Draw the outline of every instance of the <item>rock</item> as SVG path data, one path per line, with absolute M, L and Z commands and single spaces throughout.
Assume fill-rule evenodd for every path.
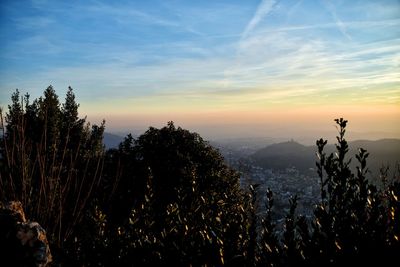
M 0 203 L 0 251 L 2 255 L 4 252 L 4 262 L 11 263 L 12 266 L 31 266 L 44 267 L 49 266 L 52 261 L 52 257 L 47 239 L 45 230 L 36 222 L 27 221 L 25 215 L 21 202 L 15 201 L 11 201 L 4 205 Z

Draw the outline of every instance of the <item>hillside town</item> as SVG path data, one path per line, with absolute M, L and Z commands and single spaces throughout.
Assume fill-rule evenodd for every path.
M 269 169 L 263 168 L 255 164 L 248 156 L 252 151 L 247 147 L 234 151 L 230 149 L 219 147 L 219 150 L 223 153 L 226 163 L 241 173 L 241 177 L 240 184 L 243 189 L 247 189 L 251 185 L 257 185 L 257 198 L 258 214 L 261 218 L 265 212 L 266 194 L 268 187 L 273 193 L 274 198 L 273 215 L 279 226 L 283 222 L 285 217 L 289 210 L 289 199 L 297 195 L 297 213 L 302 214 L 307 217 L 311 217 L 313 213 L 313 207 L 320 199 L 320 185 L 318 176 L 316 170 L 310 170 L 310 173 L 315 173 L 315 175 L 308 175 L 301 172 L 293 166 L 278 170 L 274 169 Z

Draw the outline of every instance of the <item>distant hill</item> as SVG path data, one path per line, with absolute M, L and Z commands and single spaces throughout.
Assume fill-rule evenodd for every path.
M 124 137 L 117 135 L 105 132 L 103 136 L 103 142 L 107 150 L 108 149 L 113 148 L 117 148 L 122 140 L 123 142 Z
M 254 164 L 264 168 L 279 170 L 285 169 L 289 167 L 294 167 L 304 174 L 316 174 L 315 170 L 316 154 L 316 146 L 305 146 L 294 141 L 289 141 L 268 146 L 255 152 L 250 158 L 254 163 Z M 365 148 L 370 154 L 367 161 L 367 165 L 371 172 L 372 176 L 377 176 L 379 173 L 379 168 L 384 164 L 389 165 L 392 172 L 397 162 L 400 162 L 400 139 L 382 139 L 377 141 L 360 140 L 349 142 L 349 151 L 348 156 L 353 158 L 351 167 L 355 168 L 357 161 L 355 157 L 359 148 Z M 335 149 L 334 145 L 326 145 L 326 154 L 333 152 Z
M 315 148 L 311 146 L 305 146 L 294 141 L 290 141 L 286 142 L 280 143 L 270 145 L 264 148 L 259 150 L 249 157 L 254 161 L 254 163 L 257 165 L 267 169 L 282 170 L 290 167 L 294 167 L 302 172 L 308 172 L 311 167 L 312 169 L 315 165 L 315 154 L 314 152 Z
M 367 150 L 370 154 L 367 160 L 367 165 L 370 170 L 372 174 L 379 175 L 379 169 L 384 165 L 390 165 L 390 173 L 393 174 L 393 171 L 396 166 L 396 163 L 400 163 L 400 139 L 383 139 L 375 141 L 364 140 L 360 140 L 354 141 L 349 143 L 350 149 L 350 155 L 354 155 L 358 152 L 358 148 L 362 147 Z M 354 157 L 353 167 L 357 161 Z

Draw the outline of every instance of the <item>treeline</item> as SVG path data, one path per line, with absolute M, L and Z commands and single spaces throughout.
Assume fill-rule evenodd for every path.
M 321 198 L 314 208 L 314 216 L 309 219 L 296 212 L 297 197 L 289 199 L 290 209 L 285 219 L 283 233 L 279 234 L 272 216 L 274 205 L 273 192 L 267 191 L 264 215 L 258 215 L 256 186 L 242 189 L 239 185 L 240 174 L 226 165 L 220 153 L 196 134 L 175 126 L 172 122 L 160 129 L 150 128 L 136 140 L 129 134 L 117 149 L 105 150 L 102 141 L 105 125 L 104 121 L 99 125 L 91 125 L 78 115 L 78 108 L 73 91 L 70 87 L 63 102 L 61 102 L 51 85 L 40 98 L 31 101 L 28 95 L 21 96 L 17 90 L 11 97 L 11 103 L 5 113 L 1 112 L 0 168 L 0 201 L 20 200 L 30 220 L 38 221 L 46 230 L 51 246 L 55 266 L 279 266 L 337 266 L 352 264 L 363 266 L 394 261 L 400 249 L 400 189 L 399 176 L 389 178 L 383 171 L 380 178 L 384 186 L 378 188 L 366 180 L 368 152 L 361 148 L 355 158 L 359 165 L 354 172 L 349 167 L 348 146 L 345 136 L 347 120 L 337 119 L 338 131 L 336 153 L 328 155 L 324 153 L 326 140 L 317 140 L 317 166 L 320 183 Z

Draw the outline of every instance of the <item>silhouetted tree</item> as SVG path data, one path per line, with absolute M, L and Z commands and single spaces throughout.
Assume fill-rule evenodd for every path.
M 104 129 L 104 123 L 100 126 L 94 125 L 91 130 L 89 125 L 83 126 L 86 120 L 78 118 L 77 104 L 72 89 L 69 88 L 66 98 L 66 102 L 61 106 L 56 93 L 51 85 L 44 92 L 43 96 L 30 103 L 28 94 L 21 98 L 18 89 L 12 96 L 10 105 L 5 116 L 6 129 L 1 142 L 0 172 L 2 184 L 0 190 L 2 200 L 17 200 L 21 201 L 28 216 L 37 221 L 47 230 L 48 236 L 52 244 L 62 247 L 64 242 L 69 242 L 72 238 L 76 229 L 76 225 L 80 223 L 85 209 L 90 202 L 101 175 L 102 153 L 103 153 L 102 136 Z
M 130 253 L 125 255 L 126 259 L 141 261 L 153 260 L 157 264 L 162 258 L 166 262 L 183 264 L 212 262 L 218 265 L 240 253 L 241 239 L 245 238 L 244 210 L 241 206 L 241 193 L 238 181 L 238 174 L 226 166 L 221 155 L 197 134 L 175 127 L 171 121 L 167 126 L 160 129 L 151 128 L 136 140 L 129 134 L 121 144 L 118 150 L 109 151 L 106 161 L 112 167 L 106 173 L 105 186 L 114 193 L 108 209 L 110 229 L 118 229 L 119 225 L 124 225 L 125 238 L 140 240 L 144 238 L 155 241 L 144 246 L 144 242 L 134 243 Z M 119 166 L 116 170 L 113 166 Z M 117 205 L 118 209 L 112 206 Z
M 345 138 L 347 120 L 337 118 L 338 133 L 335 153 L 326 155 L 324 151 L 327 141 L 321 139 L 317 141 L 317 170 L 320 180 L 320 200 L 315 206 L 314 217 L 309 220 L 296 212 L 297 197 L 289 199 L 290 209 L 286 216 L 283 231 L 279 233 L 272 216 L 274 200 L 271 190 L 266 191 L 265 213 L 259 222 L 257 203 L 256 185 L 245 193 L 239 186 L 240 175 L 226 165 L 220 153 L 196 134 L 175 126 L 172 121 L 160 129 L 151 127 L 136 139 L 129 134 L 117 148 L 105 152 L 102 141 L 105 125 L 104 121 L 99 125 L 91 125 L 79 117 L 78 108 L 72 88 L 68 88 L 64 104 L 60 103 L 53 87 L 49 86 L 42 97 L 31 102 L 28 94 L 21 97 L 18 89 L 13 94 L 5 116 L 0 115 L 0 193 L 1 201 L 20 200 L 28 216 L 37 221 L 46 229 L 57 262 L 73 266 L 223 266 L 329 266 L 382 264 L 395 260 L 400 248 L 400 169 L 396 179 L 389 181 L 386 170 L 382 168 L 382 188 L 377 187 L 367 180 L 367 151 L 361 148 L 355 157 L 358 163 L 355 172 L 351 171 L 348 144 Z

